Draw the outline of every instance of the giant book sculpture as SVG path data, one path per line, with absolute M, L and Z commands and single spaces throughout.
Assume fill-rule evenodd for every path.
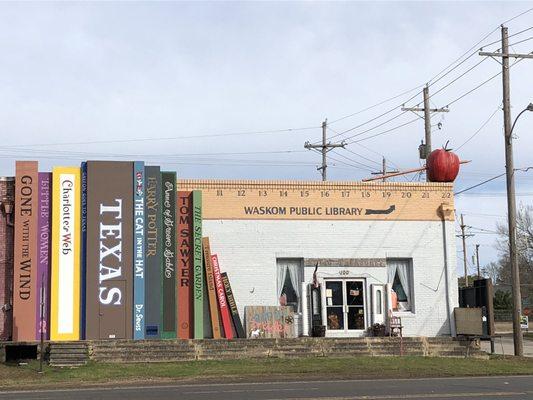
M 97 161 L 87 161 L 87 226 L 86 335 L 86 339 L 132 339 L 133 281 L 133 162 Z

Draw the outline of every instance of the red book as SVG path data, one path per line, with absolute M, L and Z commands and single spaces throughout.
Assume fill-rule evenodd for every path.
M 233 338 L 232 321 L 229 308 L 226 299 L 225 291 L 221 276 L 219 263 L 217 255 L 215 253 L 211 256 L 217 296 L 219 304 L 225 336 L 228 340 Z

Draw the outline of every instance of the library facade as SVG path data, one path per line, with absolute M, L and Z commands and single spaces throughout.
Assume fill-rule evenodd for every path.
M 210 238 L 212 248 L 230 276 L 240 314 L 245 314 L 245 306 L 293 306 L 295 335 L 310 336 L 321 326 L 326 337 L 355 337 L 367 335 L 373 324 L 387 324 L 391 316 L 400 317 L 404 336 L 427 336 L 454 335 L 453 310 L 457 305 L 456 257 L 453 203 L 453 185 L 449 183 L 392 183 L 334 182 L 180 180 L 177 185 L 185 190 L 201 190 L 203 201 L 203 233 Z

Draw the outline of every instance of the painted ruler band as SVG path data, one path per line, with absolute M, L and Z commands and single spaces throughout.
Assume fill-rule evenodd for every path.
M 204 202 L 203 219 L 287 220 L 372 220 L 441 221 L 439 210 L 443 203 L 448 208 L 453 208 L 453 185 L 445 183 L 396 183 L 325 182 L 243 181 L 190 180 L 181 180 L 178 184 L 186 190 L 202 190 Z M 453 213 L 444 216 L 448 220 L 453 220 Z

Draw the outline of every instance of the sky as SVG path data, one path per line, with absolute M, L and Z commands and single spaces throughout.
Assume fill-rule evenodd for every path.
M 472 161 L 462 167 L 455 186 L 458 191 L 504 172 L 502 87 L 500 75 L 468 94 L 467 93 L 502 70 L 497 61 L 477 55 L 477 48 L 495 52 L 499 47 L 500 24 L 507 20 L 513 52 L 533 52 L 533 29 L 518 33 L 533 26 L 533 9 L 532 2 L 499 2 L 110 2 L 0 3 L 0 133 L 0 175 L 14 175 L 14 159 L 37 159 L 44 171 L 55 165 L 77 165 L 83 159 L 141 159 L 177 172 L 181 178 L 319 179 L 320 154 L 304 149 L 304 142 L 321 140 L 321 122 L 328 118 L 328 136 L 333 141 L 347 140 L 347 148 L 329 152 L 329 180 L 360 180 L 379 168 L 384 155 L 392 169 L 419 168 L 418 146 L 424 135 L 424 121 L 410 112 L 401 114 L 400 105 L 415 106 L 422 100 L 421 87 L 429 82 L 432 108 L 449 107 L 449 112 L 432 115 L 434 149 L 449 141 L 461 159 Z M 456 197 L 457 215 L 464 213 L 466 225 L 493 231 L 506 217 L 505 178 L 501 178 Z M 513 118 L 533 100 L 533 60 L 523 60 L 511 69 L 511 98 Z M 521 117 L 515 129 L 515 167 L 533 166 L 533 113 Z M 479 243 L 481 265 L 497 259 L 492 232 L 478 233 L 467 240 L 469 264 L 475 243 Z M 518 204 L 533 204 L 533 172 L 516 171 Z M 419 180 L 418 175 L 397 180 Z M 458 258 L 458 272 L 463 268 Z

